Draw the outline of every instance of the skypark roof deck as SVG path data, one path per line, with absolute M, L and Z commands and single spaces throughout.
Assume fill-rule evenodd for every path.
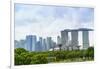
M 66 29 L 62 31 L 66 31 L 69 32 L 74 31 L 95 31 L 93 29 L 85 28 L 80 28 L 78 29 Z

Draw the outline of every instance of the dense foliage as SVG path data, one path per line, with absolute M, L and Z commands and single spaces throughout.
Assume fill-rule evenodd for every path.
M 80 50 L 66 51 L 61 51 L 63 50 L 59 51 L 54 51 L 40 52 L 31 52 L 24 50 L 26 49 L 20 48 L 16 48 L 15 51 L 15 56 L 14 61 L 15 59 L 15 65 L 22 65 L 37 64 L 44 64 L 49 63 L 64 62 L 74 62 L 89 61 L 94 60 L 94 48 L 92 47 L 90 47 L 86 50 Z

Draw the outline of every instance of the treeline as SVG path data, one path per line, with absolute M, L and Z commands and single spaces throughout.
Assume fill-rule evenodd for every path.
M 94 48 L 92 47 L 90 47 L 86 50 L 80 50 L 66 51 L 54 51 L 40 52 L 30 52 L 25 50 L 25 49 L 21 48 L 17 48 L 16 47 L 15 52 L 14 56 L 16 57 L 14 57 L 15 63 L 15 65 L 23 65 L 38 64 L 44 64 L 49 63 L 64 62 L 74 62 L 89 61 L 94 60 Z

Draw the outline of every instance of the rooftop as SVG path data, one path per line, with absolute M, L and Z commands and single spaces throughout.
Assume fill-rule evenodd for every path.
M 66 29 L 61 31 L 65 31 L 70 32 L 73 31 L 93 31 L 93 29 L 87 28 L 79 28 L 77 29 Z

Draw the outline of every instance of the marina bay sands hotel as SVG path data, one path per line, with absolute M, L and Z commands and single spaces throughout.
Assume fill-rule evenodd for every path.
M 82 33 L 82 44 L 83 48 L 81 49 L 87 49 L 89 46 L 89 31 L 93 31 L 93 29 L 84 28 L 80 28 L 78 29 L 66 29 L 62 31 L 61 32 L 61 37 L 62 49 L 73 49 L 71 50 L 79 49 L 80 48 L 78 38 L 78 34 L 79 36 L 78 32 L 81 31 Z M 71 34 L 71 41 L 69 41 L 69 36 L 68 35 L 69 31 Z

